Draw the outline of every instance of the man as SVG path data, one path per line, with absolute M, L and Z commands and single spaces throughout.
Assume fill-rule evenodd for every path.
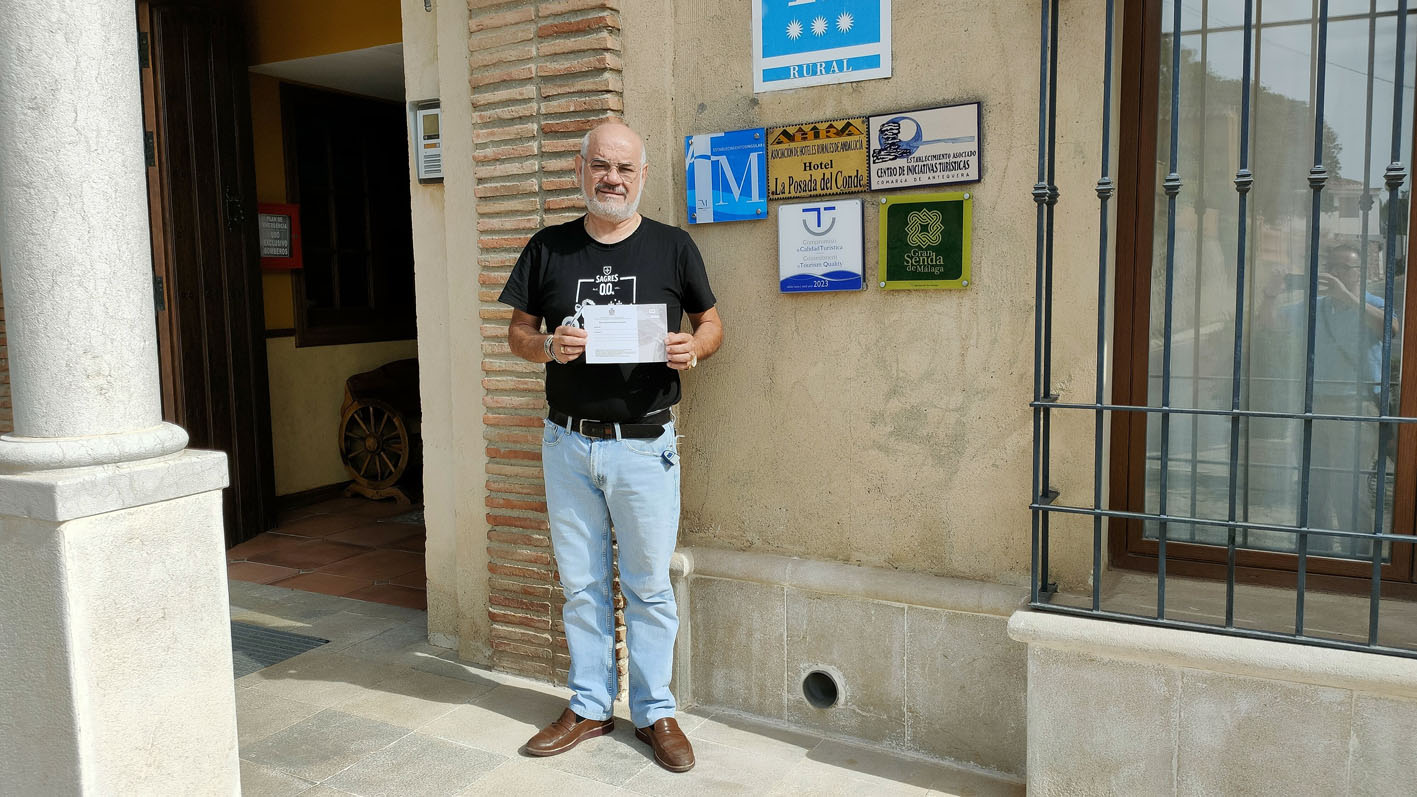
M 668 570 L 678 531 L 680 473 L 672 407 L 680 398 L 679 371 L 692 369 L 719 349 L 723 330 L 701 256 L 686 232 L 643 217 L 637 211 L 649 167 L 642 139 L 625 124 L 610 121 L 595 128 L 584 138 L 574 164 L 588 211 L 582 218 L 538 232 L 525 247 L 499 299 L 514 308 L 508 334 L 512 351 L 529 362 L 546 363 L 546 395 L 550 410 L 544 426 L 542 459 L 552 540 L 565 599 L 563 617 L 571 661 L 567 685 L 574 693 L 564 714 L 526 743 L 529 755 L 554 755 L 613 730 L 613 701 L 618 691 L 615 654 L 611 529 L 617 542 L 629 658 L 629 707 L 637 738 L 651 745 L 656 762 L 670 771 L 685 772 L 695 764 L 691 746 L 674 719 L 676 703 L 669 689 L 677 613 Z M 588 336 L 580 317 L 588 304 L 663 304 L 668 305 L 667 362 L 588 365 L 583 358 Z M 679 332 L 681 313 L 688 313 L 693 333 Z
M 1339 243 L 1326 250 L 1318 276 L 1319 293 L 1315 300 L 1313 411 L 1320 414 L 1347 415 L 1375 415 L 1382 381 L 1381 352 L 1385 313 L 1383 297 L 1369 293 L 1363 279 L 1363 257 L 1358 247 Z M 1386 458 L 1378 451 L 1377 430 L 1374 424 L 1339 421 L 1314 422 L 1310 450 L 1310 493 L 1308 526 L 1362 532 L 1372 532 L 1375 506 L 1363 472 L 1386 466 Z M 1265 293 L 1269 323 L 1261 325 L 1282 335 L 1281 350 L 1302 357 L 1309 303 L 1301 296 L 1283 308 L 1275 301 L 1280 289 L 1275 283 Z M 1339 556 L 1368 556 L 1367 543 L 1343 537 L 1310 537 L 1311 551 Z M 1382 280 L 1382 264 L 1371 258 L 1367 266 L 1367 281 Z M 1393 337 L 1392 361 L 1398 362 L 1399 325 L 1395 314 L 1390 324 Z M 1290 405 L 1302 397 L 1303 383 L 1292 383 Z M 1299 292 L 1305 280 L 1296 280 L 1291 292 Z

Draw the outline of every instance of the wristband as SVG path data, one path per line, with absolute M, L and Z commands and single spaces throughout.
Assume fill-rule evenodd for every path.
M 550 359 L 558 364 L 564 364 L 556 356 L 553 349 L 554 335 L 548 335 L 544 340 L 543 349 L 545 353 Z

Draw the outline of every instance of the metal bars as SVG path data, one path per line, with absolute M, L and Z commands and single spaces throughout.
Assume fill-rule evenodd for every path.
M 1095 433 L 1094 442 L 1093 500 L 1096 507 L 1102 505 L 1103 437 L 1104 412 L 1101 408 L 1105 399 L 1105 356 L 1108 258 L 1109 223 L 1109 202 L 1114 190 L 1110 172 L 1110 148 L 1115 1 L 1108 0 L 1106 7 L 1101 158 L 1101 172 L 1096 188 L 1099 204 L 1099 253 L 1097 306 L 1098 310 L 1096 353 L 1095 401 L 1098 407 L 1094 414 Z M 1094 517 L 1093 537 L 1092 609 L 1100 610 L 1100 594 L 1102 551 L 1102 517 Z
M 1385 284 L 1381 357 L 1380 362 L 1379 414 L 1385 416 L 1389 413 L 1391 400 L 1390 379 L 1393 327 L 1396 250 L 1396 230 L 1399 219 L 1399 190 L 1406 178 L 1407 171 L 1400 161 L 1406 34 L 1407 0 L 1400 0 L 1397 22 L 1391 155 L 1384 177 L 1388 193 L 1388 220 L 1385 237 Z M 1374 519 L 1374 538 L 1381 533 L 1383 526 L 1383 512 L 1386 481 L 1386 447 L 1391 426 L 1387 423 L 1379 423 Z M 1377 645 L 1381 586 L 1381 543 L 1375 538 L 1372 549 L 1368 644 Z
M 1308 280 L 1304 404 L 1304 413 L 1312 413 L 1314 408 L 1315 350 L 1319 288 L 1319 251 L 1322 193 L 1329 177 L 1323 156 L 1324 132 L 1324 110 L 1327 68 L 1328 0 L 1319 0 L 1314 111 L 1314 164 L 1308 172 L 1312 198 L 1309 223 Z M 1298 567 L 1295 614 L 1295 634 L 1303 635 L 1308 560 L 1308 535 L 1304 530 L 1308 524 L 1311 485 L 1313 448 L 1313 418 L 1303 420 L 1297 525 L 1300 529 L 1297 544 Z
M 1170 136 L 1167 174 L 1163 182 L 1163 190 L 1167 196 L 1167 227 L 1165 248 L 1163 344 L 1161 386 L 1160 449 L 1160 467 L 1158 516 L 1164 519 L 1167 515 L 1170 434 L 1170 413 L 1163 411 L 1170 407 L 1171 367 L 1173 340 L 1175 276 L 1176 205 L 1182 182 L 1178 172 L 1182 0 L 1173 0 L 1173 23 L 1171 57 Z M 1165 619 L 1166 558 L 1167 522 L 1163 519 L 1158 522 L 1158 570 L 1156 618 Z
M 1251 93 L 1254 0 L 1245 0 L 1241 92 L 1241 121 L 1239 163 L 1234 182 L 1238 196 L 1235 310 L 1235 326 L 1233 358 L 1228 475 L 1227 520 L 1232 523 L 1237 521 L 1240 436 L 1240 414 L 1242 391 L 1242 363 L 1244 336 L 1248 205 L 1248 195 L 1253 185 L 1253 175 L 1249 168 Z M 1227 531 L 1225 627 L 1234 627 L 1234 593 L 1237 550 L 1236 527 L 1230 526 Z
M 1329 27 L 1328 0 L 1314 0 L 1313 31 L 1312 84 L 1313 159 L 1307 173 L 1309 204 L 1304 235 L 1307 290 L 1304 303 L 1303 409 L 1299 412 L 1253 409 L 1245 385 L 1273 378 L 1249 373 L 1253 355 L 1247 351 L 1249 315 L 1256 312 L 1256 302 L 1246 285 L 1263 277 L 1256 248 L 1260 240 L 1250 227 L 1255 207 L 1250 193 L 1260 180 L 1275 186 L 1278 175 L 1254 173 L 1250 159 L 1257 102 L 1262 90 L 1257 73 L 1263 0 L 1243 0 L 1243 23 L 1235 29 L 1232 18 L 1219 27 L 1242 32 L 1243 58 L 1240 80 L 1238 167 L 1235 171 L 1234 325 L 1229 376 L 1201 376 L 1200 356 L 1193 350 L 1191 404 L 1200 405 L 1199 380 L 1230 379 L 1228 409 L 1172 406 L 1172 352 L 1176 323 L 1175 310 L 1178 197 L 1183 189 L 1181 153 L 1182 13 L 1200 7 L 1202 37 L 1208 30 L 1212 3 L 1176 0 L 1170 2 L 1169 59 L 1169 117 L 1169 148 L 1161 188 L 1167 198 L 1164 261 L 1159 263 L 1162 305 L 1151 310 L 1161 314 L 1159 406 L 1106 402 L 1107 332 L 1111 246 L 1109 210 L 1116 188 L 1111 171 L 1111 138 L 1116 0 L 1106 2 L 1100 174 L 1095 188 L 1099 203 L 1096 371 L 1093 402 L 1067 402 L 1052 393 L 1052 358 L 1055 207 L 1060 196 L 1056 182 L 1059 10 L 1057 0 L 1040 0 L 1039 135 L 1037 178 L 1031 192 L 1037 208 L 1034 395 L 1032 401 L 1034 442 L 1031 510 L 1032 528 L 1031 605 L 1039 609 L 1194 630 L 1417 657 L 1417 651 L 1378 644 L 1378 628 L 1384 543 L 1412 543 L 1413 536 L 1384 531 L 1388 468 L 1384 457 L 1398 424 L 1417 423 L 1417 418 L 1394 414 L 1391 376 L 1396 328 L 1395 264 L 1401 262 L 1397 238 L 1404 221 L 1401 193 L 1409 174 L 1402 162 L 1407 0 L 1401 0 L 1398 8 L 1390 164 L 1382 175 L 1387 190 L 1381 349 L 1375 415 L 1365 413 L 1362 395 L 1336 413 L 1330 401 L 1315 407 L 1315 383 L 1333 383 L 1316 368 L 1316 326 L 1324 307 L 1320 299 L 1320 245 L 1323 240 L 1325 190 L 1338 163 L 1325 163 L 1326 137 L 1334 135 L 1325 122 Z M 1305 634 L 1305 603 L 1311 536 L 1319 538 L 1367 542 L 1370 568 L 1369 620 L 1366 644 Z M 1311 525 L 1311 484 L 1321 473 L 1344 472 L 1327 461 L 1315 462 L 1315 424 L 1353 424 L 1355 441 L 1365 429 L 1377 428 L 1378 463 L 1371 469 L 1375 490 L 1372 528 L 1328 528 L 1323 514 L 1318 525 Z M 1172 524 L 1192 528 L 1206 526 L 1224 529 L 1225 623 L 1212 625 L 1166 617 L 1166 576 L 1168 532 Z M 1251 547 L 1239 536 L 1253 531 L 1284 535 L 1295 539 L 1296 586 L 1293 633 L 1236 627 L 1236 583 L 1240 549 Z M 1104 508 L 1104 424 L 1109 412 L 1159 415 L 1159 487 L 1155 513 Z M 1247 487 L 1241 491 L 1242 468 L 1260 467 L 1250 463 L 1248 423 L 1289 419 L 1301 423 L 1295 523 L 1273 522 L 1273 518 L 1251 515 Z M 1157 582 L 1154 618 L 1104 608 L 1101 593 L 1104 519 L 1152 523 L 1156 528 Z M 1094 416 L 1092 508 L 1062 504 L 1050 480 L 1052 411 L 1085 410 Z M 1058 513 L 1092 518 L 1091 608 L 1060 602 L 1050 576 L 1050 516 Z M 1207 458 L 1206 464 L 1226 467 L 1224 519 L 1208 516 L 1196 499 L 1197 469 L 1201 461 L 1196 429 L 1204 416 L 1227 419 L 1229 435 L 1224 457 Z M 1169 460 L 1172 456 L 1171 417 L 1191 416 L 1191 512 L 1178 515 L 1168 511 Z M 1367 20 L 1369 30 L 1367 106 L 1371 130 L 1375 21 L 1379 15 L 1375 0 L 1368 15 L 1347 15 L 1343 19 Z M 1364 152 L 1362 240 L 1366 242 L 1371 201 L 1367 175 L 1370 152 Z M 1367 313 L 1366 284 L 1368 254 L 1364 250 L 1360 278 L 1360 307 Z M 1196 217 L 1203 217 L 1205 207 L 1216 208 L 1215 200 L 1198 199 Z M 1206 116 L 1201 112 L 1200 150 L 1210 147 L 1205 134 Z M 1154 203 L 1144 195 L 1137 204 L 1138 212 L 1149 213 Z M 1354 454 L 1353 478 L 1368 474 Z M 1205 169 L 1198 167 L 1196 190 L 1204 191 Z M 1203 56 L 1199 70 L 1204 76 L 1210 67 Z M 1193 347 L 1201 345 L 1198 333 L 1191 336 Z M 1205 234 L 1197 220 L 1196 239 Z M 1193 324 L 1200 324 L 1200 313 L 1194 310 Z M 1365 133 L 1365 147 L 1371 147 L 1371 135 Z M 1202 256 L 1196 246 L 1197 271 Z M 1194 533 L 1176 540 L 1196 539 Z M 1341 525 L 1342 512 L 1333 509 Z

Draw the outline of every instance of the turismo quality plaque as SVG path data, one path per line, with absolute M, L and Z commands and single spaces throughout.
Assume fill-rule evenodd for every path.
M 840 200 L 782 205 L 778 207 L 780 292 L 785 293 L 800 293 L 859 290 L 864 289 L 863 209 L 861 199 Z

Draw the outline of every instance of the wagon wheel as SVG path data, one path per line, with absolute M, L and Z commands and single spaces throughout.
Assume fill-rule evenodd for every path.
M 342 414 L 339 433 L 341 456 L 347 469 L 358 483 L 371 489 L 379 489 L 392 486 L 401 478 L 409 464 L 412 446 L 410 436 L 402 415 L 387 403 L 376 399 L 363 399 L 350 404 Z

